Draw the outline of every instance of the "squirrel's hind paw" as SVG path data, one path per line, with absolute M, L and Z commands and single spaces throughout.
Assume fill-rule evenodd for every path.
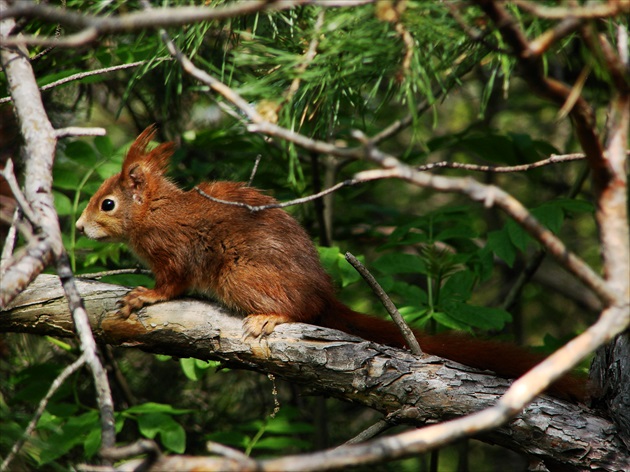
M 243 322 L 244 336 L 249 337 L 257 338 L 263 335 L 267 335 L 271 334 L 277 325 L 293 321 L 288 316 L 275 314 L 253 314 L 246 317 Z

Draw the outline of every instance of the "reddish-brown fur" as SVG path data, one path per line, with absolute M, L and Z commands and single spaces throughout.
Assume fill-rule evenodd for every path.
M 155 272 L 156 284 L 154 289 L 138 287 L 122 299 L 120 313 L 125 317 L 145 305 L 174 298 L 188 290 L 195 290 L 213 295 L 228 307 L 245 315 L 244 329 L 252 336 L 271 333 L 276 325 L 287 322 L 305 322 L 341 330 L 379 343 L 400 347 L 405 344 L 398 330 L 392 323 L 353 311 L 337 300 L 332 282 L 322 267 L 316 250 L 303 228 L 288 214 L 279 208 L 253 212 L 244 208 L 212 201 L 194 191 L 182 191 L 164 176 L 173 147 L 170 143 L 160 145 L 149 152 L 146 148 L 156 132 L 151 126 L 139 136 L 129 150 L 120 173 L 107 180 L 92 198 L 77 223 L 77 228 L 93 239 L 125 242 Z M 512 345 L 475 339 L 457 334 L 428 335 L 416 331 L 420 344 L 425 352 L 479 368 L 491 370 L 502 376 L 519 377 L 543 358 Z M 198 185 L 207 194 L 218 199 L 255 205 L 274 203 L 274 199 L 240 183 L 228 182 L 214 182 Z M 566 376 L 549 390 L 562 398 L 578 399 L 582 397 L 583 383 L 578 379 Z M 107 200 L 114 202 L 113 210 L 102 203 Z

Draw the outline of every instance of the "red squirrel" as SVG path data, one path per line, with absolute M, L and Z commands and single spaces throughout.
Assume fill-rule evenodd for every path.
M 125 318 L 143 306 L 172 299 L 190 290 L 211 294 L 230 309 L 245 315 L 244 326 L 246 334 L 256 337 L 270 334 L 277 325 L 290 322 L 304 322 L 340 330 L 375 342 L 402 348 L 406 343 L 394 323 L 354 311 L 337 300 L 332 280 L 322 267 L 315 247 L 306 232 L 297 221 L 282 209 L 276 208 L 253 212 L 243 207 L 212 201 L 195 190 L 183 191 L 165 176 L 174 143 L 161 144 L 151 150 L 146 149 L 156 133 L 152 125 L 142 132 L 131 146 L 124 160 L 121 172 L 107 179 L 91 199 L 76 224 L 77 229 L 93 240 L 125 242 L 138 257 L 149 265 L 155 276 L 155 288 L 136 287 L 122 299 L 120 313 Z M 491 370 L 504 377 L 516 378 L 543 359 L 514 345 L 476 339 L 458 334 L 447 333 L 430 336 L 420 331 L 414 331 L 423 351 L 477 368 Z M 253 206 L 273 204 L 276 200 L 242 183 L 219 181 L 199 184 L 199 189 L 209 196 L 225 201 L 240 202 Z M 583 397 L 583 381 L 567 375 L 552 386 L 549 392 L 561 398 L 578 400 Z

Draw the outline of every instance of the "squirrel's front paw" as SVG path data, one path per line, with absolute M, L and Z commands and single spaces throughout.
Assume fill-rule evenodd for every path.
M 126 296 L 119 300 L 118 304 L 120 308 L 118 313 L 122 318 L 126 319 L 130 316 L 132 312 L 143 307 L 146 303 L 147 305 L 144 295 L 151 290 L 144 287 L 139 286 L 130 291 Z

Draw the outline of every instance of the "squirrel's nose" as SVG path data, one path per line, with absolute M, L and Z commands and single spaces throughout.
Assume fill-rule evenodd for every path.
M 84 233 L 84 224 L 81 218 L 76 222 L 75 228 L 81 233 Z

